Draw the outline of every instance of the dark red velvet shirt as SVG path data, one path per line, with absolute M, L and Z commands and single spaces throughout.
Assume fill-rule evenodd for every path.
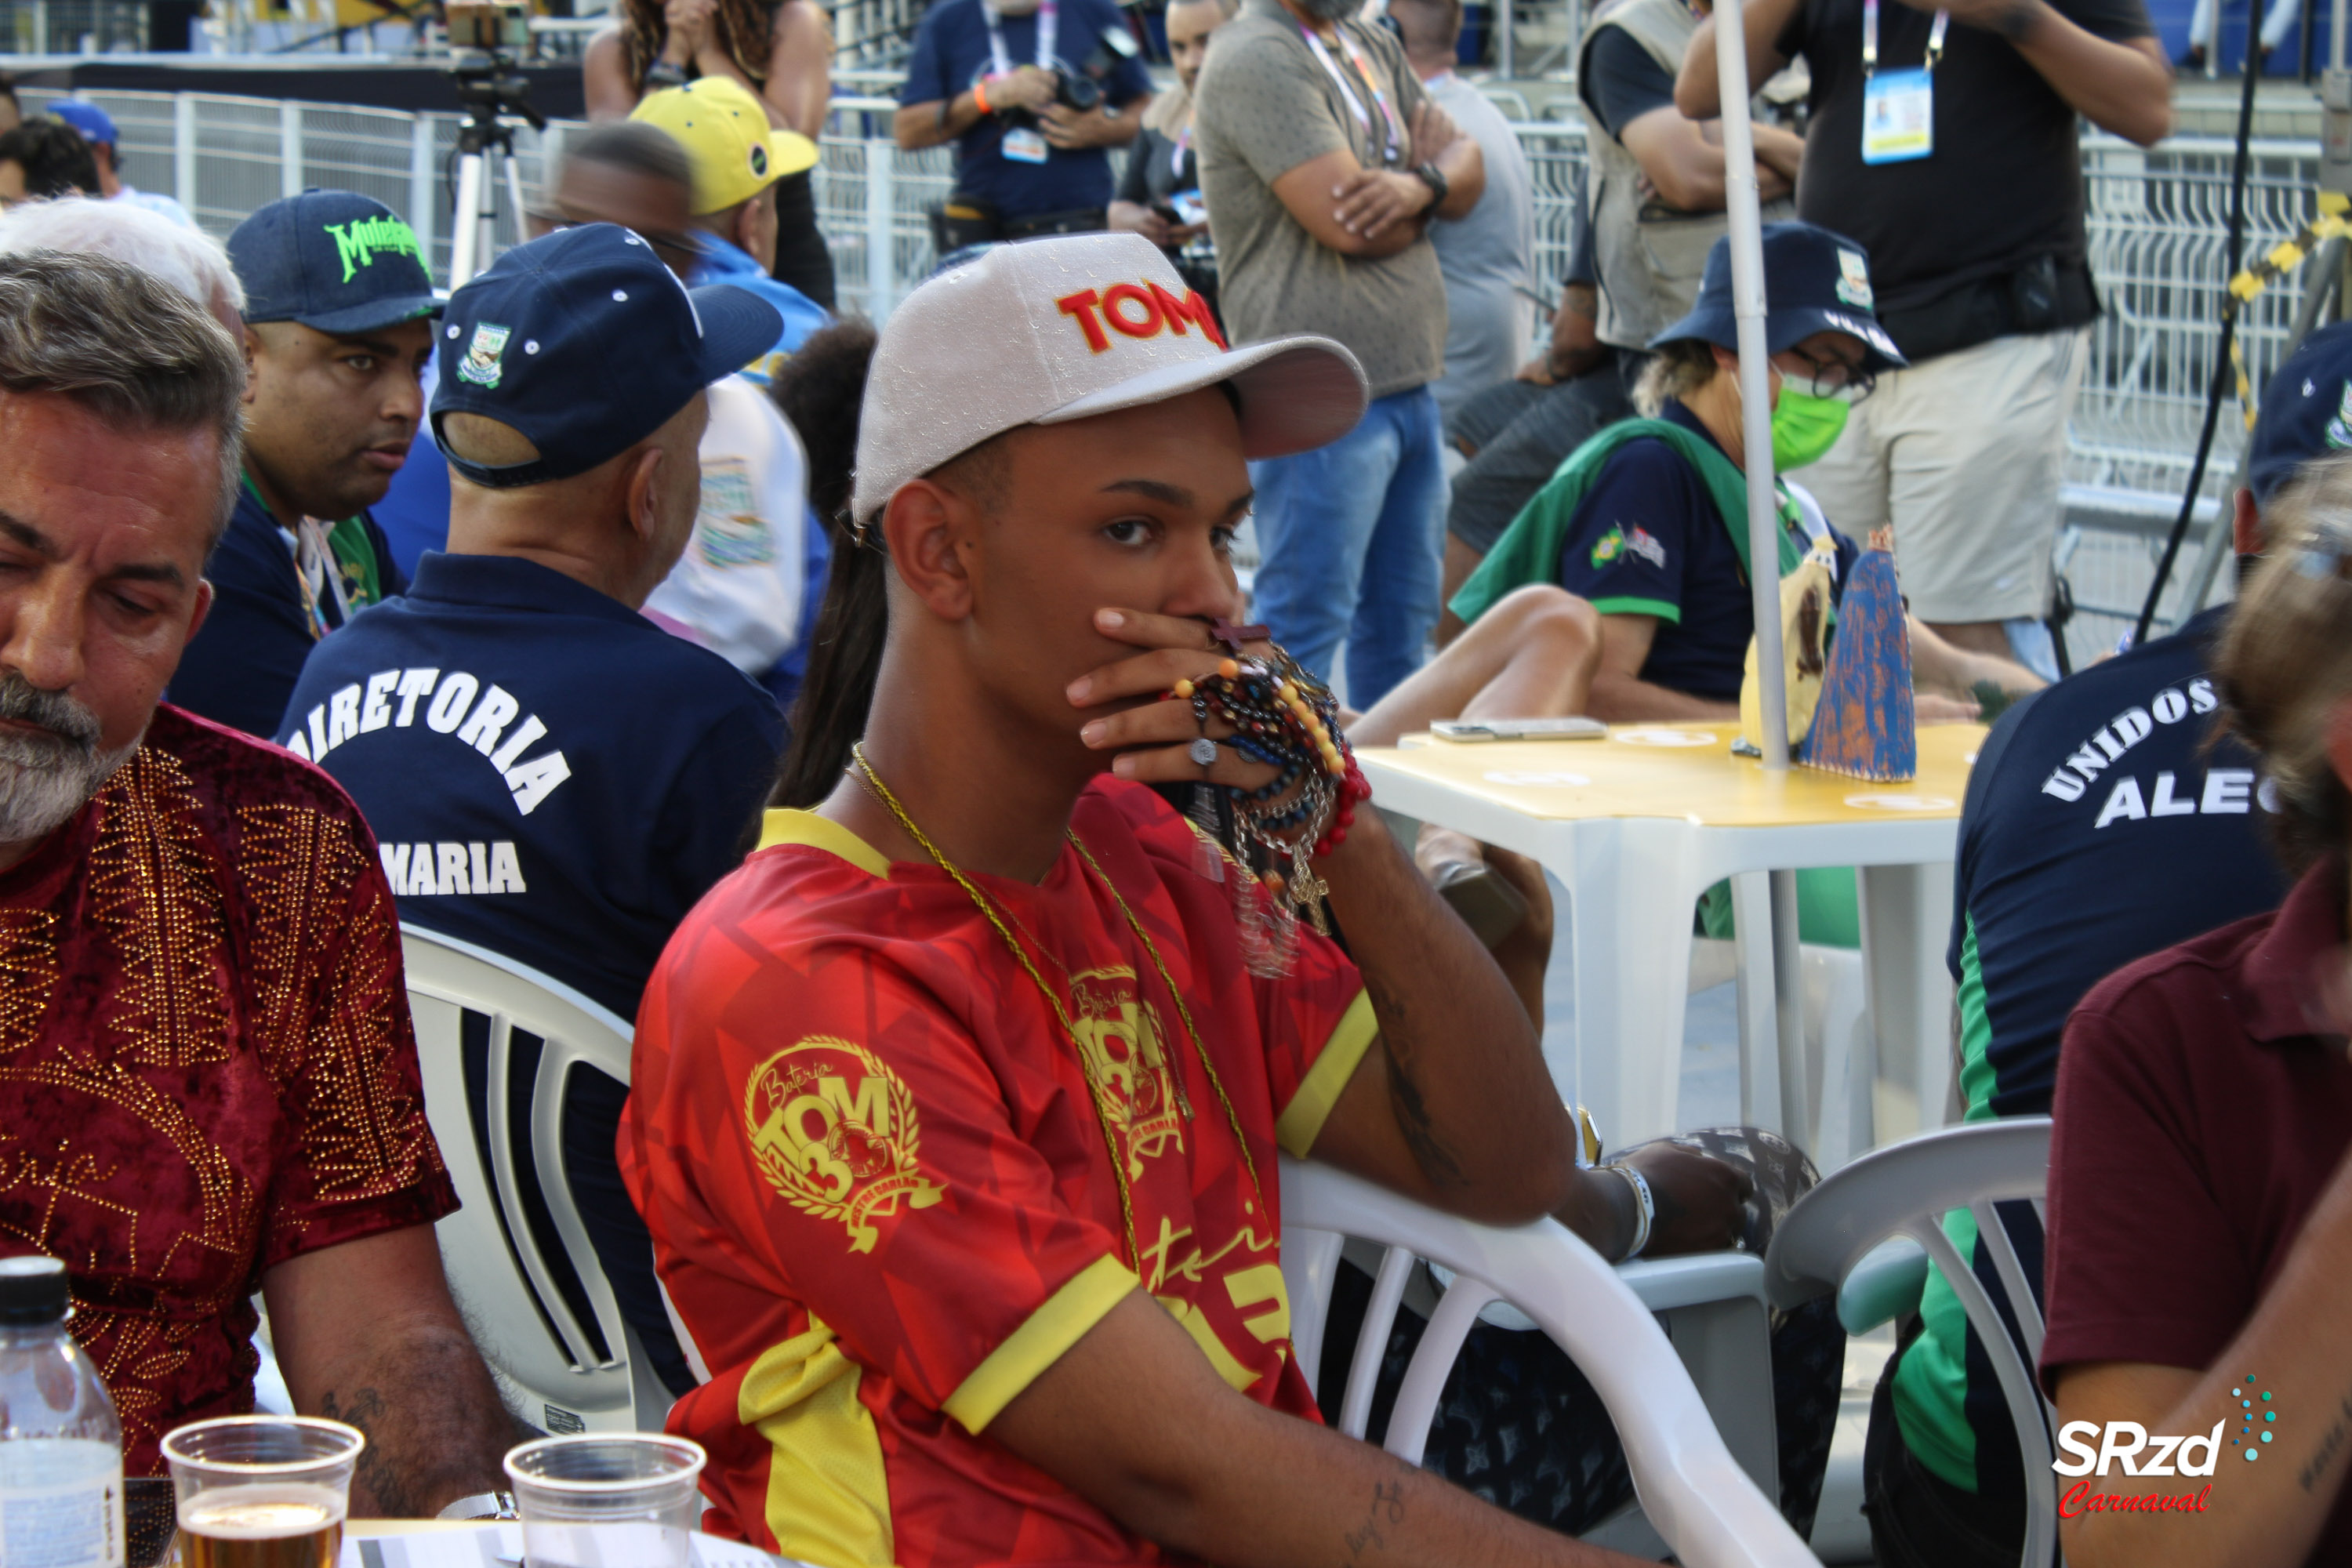
M 248 1302 L 269 1268 L 303 1252 L 441 1217 L 457 1205 L 425 1121 L 394 908 L 367 826 L 331 779 L 281 750 L 163 706 L 140 749 L 90 803 L 26 860 L 0 877 L 0 1254 L 46 1251 L 68 1262 L 77 1302 L 72 1331 L 92 1355 L 121 1413 L 128 1475 L 161 1474 L 160 1436 L 182 1422 L 251 1409 L 256 1315 Z
M 2346 886 L 2343 865 L 2330 862 L 2304 876 L 2277 911 L 2246 919 L 2125 967 L 2093 990 L 2072 1016 L 2060 1053 L 2049 1200 L 2043 1384 L 2068 1363 L 2116 1361 L 2206 1370 L 2252 1317 L 2352 1142 L 2352 1069 L 2343 1036 L 2320 1032 L 2311 1010 L 2321 965 L 2344 962 Z M 2309 1562 L 2352 1563 L 2352 1490 L 2340 1494 Z M 2279 1420 L 2325 1422 L 2335 1415 L 2322 1393 L 2282 1389 Z M 2241 1456 L 2224 1443 L 2216 1485 Z

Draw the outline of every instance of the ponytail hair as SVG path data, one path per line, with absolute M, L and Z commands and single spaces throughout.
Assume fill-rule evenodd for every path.
M 2297 872 L 2328 857 L 2344 857 L 2352 829 L 2352 799 L 2328 757 L 2328 732 L 2336 707 L 2352 697 L 2352 457 L 2315 461 L 2264 510 L 2270 549 L 2231 615 L 2216 664 L 2225 706 L 2222 724 L 2258 754 L 2278 807 L 2273 825 L 2281 857 Z
M 887 635 L 886 558 L 878 533 L 853 528 L 848 509 L 853 485 L 859 410 L 877 338 L 873 325 L 851 319 L 813 333 L 775 373 L 769 395 L 799 435 L 808 459 L 808 501 L 827 532 L 833 559 L 814 631 L 805 679 L 790 717 L 791 740 L 769 800 L 771 807 L 810 809 L 828 796 L 850 762 L 851 748 L 866 729 Z

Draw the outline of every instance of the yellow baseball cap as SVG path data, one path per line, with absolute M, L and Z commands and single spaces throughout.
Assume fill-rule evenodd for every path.
M 818 162 L 818 149 L 812 140 L 790 130 L 771 128 L 761 103 L 743 85 L 725 76 L 707 76 L 685 86 L 651 92 L 638 104 L 630 118 L 656 126 L 677 140 L 688 155 L 693 174 L 692 210 L 697 216 L 730 208 L 755 195 L 783 176 L 806 171 Z

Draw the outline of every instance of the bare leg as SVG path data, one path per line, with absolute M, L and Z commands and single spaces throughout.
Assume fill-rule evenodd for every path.
M 1584 712 L 1600 651 L 1599 617 L 1584 601 L 1555 586 L 1539 584 L 1519 589 L 1503 598 L 1438 656 L 1347 726 L 1350 741 L 1364 746 L 1392 746 L 1402 735 L 1425 731 L 1435 719 L 1565 717 Z

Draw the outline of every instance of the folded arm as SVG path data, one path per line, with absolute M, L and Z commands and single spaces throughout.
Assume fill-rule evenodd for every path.
M 262 1279 L 275 1352 L 298 1412 L 346 1421 L 369 1437 L 352 1485 L 352 1513 L 359 1516 L 429 1517 L 461 1497 L 505 1487 L 501 1460 L 511 1445 L 536 1436 L 508 1412 L 446 1286 L 434 1228 L 421 1224 L 305 1253 L 276 1266 Z
M 1633 1561 L 1527 1523 L 1365 1443 L 1258 1405 L 1223 1383 L 1177 1321 L 1139 1291 L 1129 1296 L 1011 1402 L 987 1428 L 988 1436 L 1054 1477 L 1137 1533 L 1185 1555 L 1237 1568 L 1293 1568 L 1307 1563 L 1342 1568 L 1410 1568 L 1465 1563 L 1630 1568 Z
M 1718 212 L 1726 208 L 1726 163 L 1719 122 L 1690 121 L 1671 106 L 1661 106 L 1627 122 L 1620 139 L 1640 166 L 1659 197 L 1675 208 L 1690 213 Z M 1787 195 L 1793 188 L 1793 179 L 1779 165 L 1801 156 L 1801 140 L 1774 127 L 1755 126 L 1759 199 L 1769 201 Z
M 1612 722 L 1683 720 L 1730 720 L 1738 718 L 1737 704 L 1697 698 L 1641 679 L 1641 674 L 1656 635 L 1657 616 L 1607 612 L 1601 616 L 1601 645 L 1600 665 L 1591 685 L 1591 710 L 1592 716 Z

